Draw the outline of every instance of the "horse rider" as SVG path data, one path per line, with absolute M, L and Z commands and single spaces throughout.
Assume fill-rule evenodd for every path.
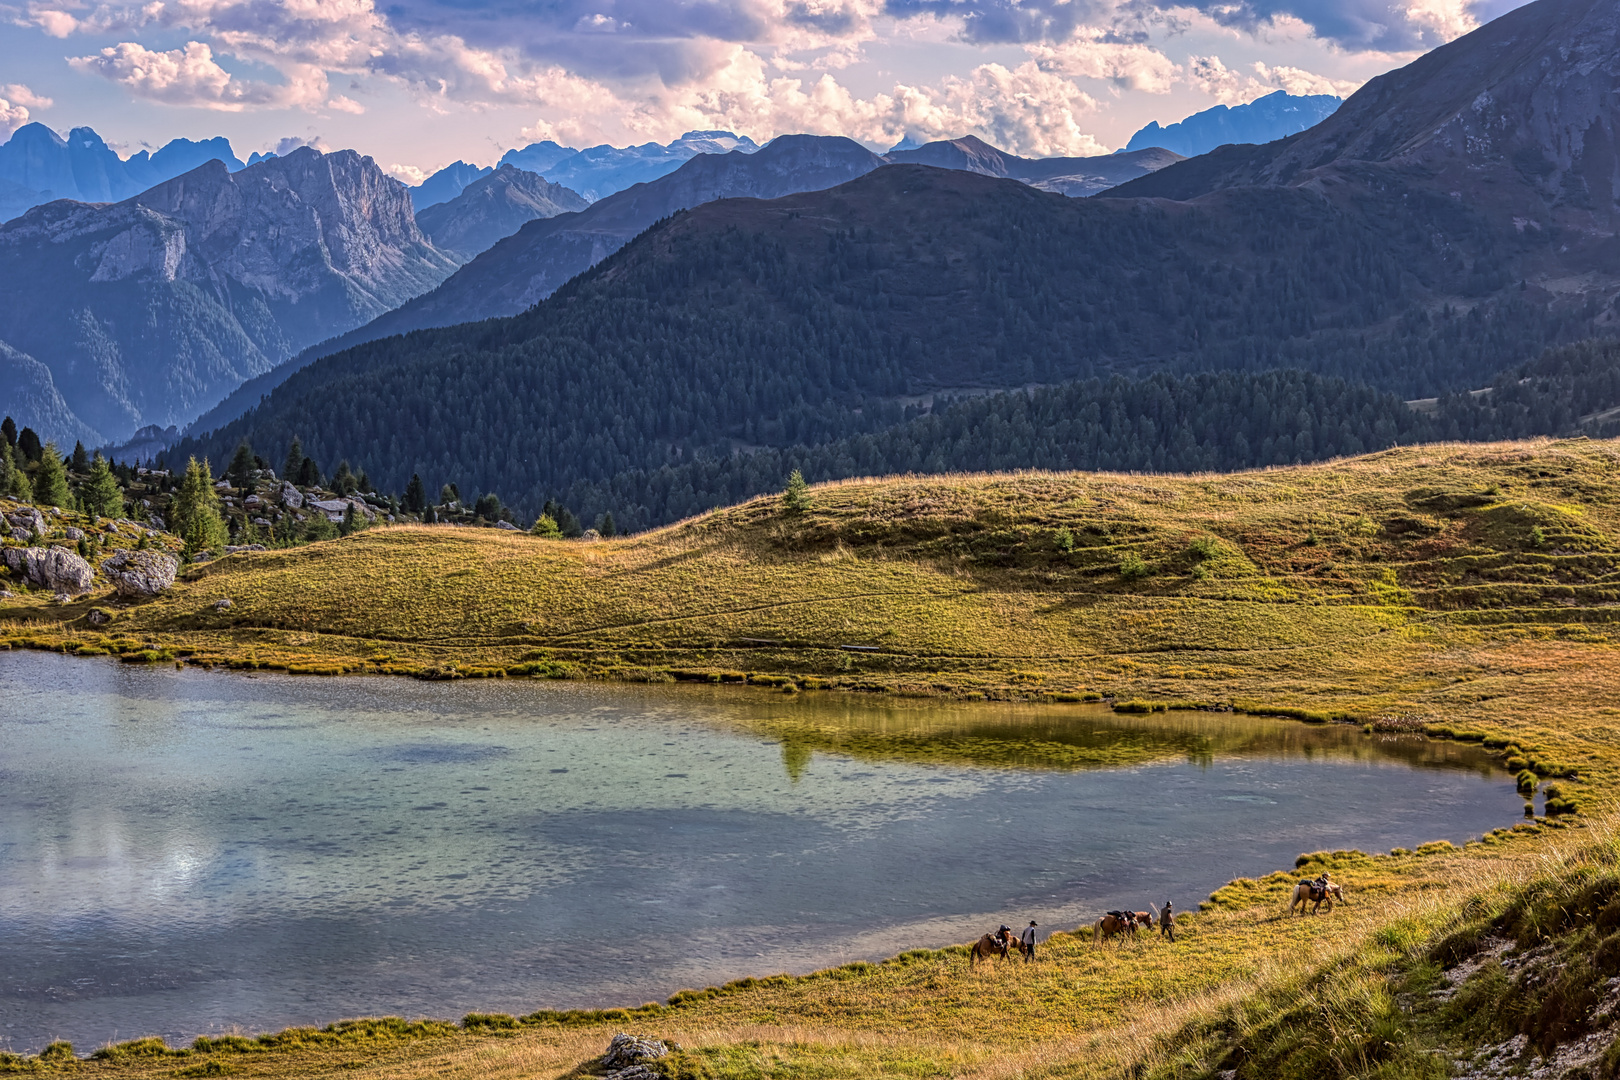
M 1031 962 L 1035 955 L 1037 923 L 1032 919 L 1028 926 L 1022 931 L 1021 940 L 1022 949 L 1026 963 Z
M 1012 928 L 1004 924 L 999 927 L 995 937 L 1004 949 L 1012 944 Z
M 1326 897 L 1328 889 L 1332 884 L 1330 873 L 1325 869 L 1319 876 L 1310 883 L 1313 900 L 1319 901 Z
M 1167 937 L 1173 944 L 1175 940 L 1174 920 L 1171 901 L 1166 900 L 1159 917 L 1160 931 L 1162 937 Z

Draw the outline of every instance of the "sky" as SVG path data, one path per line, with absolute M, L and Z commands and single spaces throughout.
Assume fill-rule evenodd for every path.
M 1347 95 L 1371 77 L 1404 64 L 1520 4 L 1523 0 L 288 0 L 0 0 L 0 139 L 30 120 L 59 130 L 90 125 L 124 155 L 178 138 L 228 137 L 239 155 L 303 145 L 357 149 L 409 183 L 456 159 L 489 165 L 508 149 L 549 138 L 574 147 L 668 141 L 689 130 L 725 129 L 758 140 L 795 132 L 851 136 L 880 151 L 907 135 L 923 140 L 971 134 L 1030 157 L 1113 152 L 1151 119 L 1166 124 L 1217 104 L 1237 105 L 1276 90 Z

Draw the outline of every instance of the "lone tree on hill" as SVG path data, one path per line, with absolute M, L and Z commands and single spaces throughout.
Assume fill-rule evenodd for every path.
M 81 441 L 76 441 L 72 456 L 72 463 L 71 468 L 74 473 L 82 475 L 88 472 L 90 461 L 88 454 Z
M 170 522 L 171 530 L 183 540 L 185 554 L 189 557 L 205 550 L 220 554 L 227 540 L 227 530 L 221 513 L 219 497 L 214 489 L 211 468 L 206 459 L 200 463 L 192 456 L 174 498 Z
M 34 500 L 37 504 L 64 507 L 71 506 L 71 494 L 62 457 L 53 443 L 47 443 L 42 449 L 33 485 Z
M 562 539 L 562 533 L 556 521 L 548 514 L 542 513 L 529 532 L 535 536 L 548 539 Z
M 783 504 L 790 511 L 801 512 L 808 509 L 811 501 L 808 495 L 808 486 L 800 470 L 795 468 L 790 476 L 783 494 Z
M 427 506 L 427 496 L 425 485 L 418 474 L 413 473 L 412 477 L 405 490 L 403 505 L 405 510 L 411 513 L 420 514 Z
M 116 518 L 122 516 L 124 502 L 122 488 L 105 458 L 97 451 L 90 465 L 88 478 L 81 491 L 87 512 L 98 517 Z

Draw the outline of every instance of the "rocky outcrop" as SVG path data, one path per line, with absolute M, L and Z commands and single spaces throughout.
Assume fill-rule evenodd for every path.
M 22 530 L 25 538 L 31 532 L 43 536 L 46 532 L 47 526 L 44 518 L 38 510 L 31 507 L 24 507 L 18 510 L 4 514 L 6 522 L 14 529 Z
M 47 589 L 54 593 L 72 596 L 83 594 L 90 589 L 95 571 L 86 560 L 74 553 L 58 547 L 3 548 L 0 554 L 10 571 L 35 587 Z
M 366 322 L 439 283 L 457 264 L 430 244 L 416 225 L 407 189 L 353 150 L 325 155 L 306 148 L 232 172 L 217 159 L 114 205 L 49 202 L 0 227 L 0 339 L 49 368 L 55 386 L 78 420 L 113 440 L 123 439 L 143 424 L 186 423 L 240 385 L 306 346 Z
M 664 1057 L 669 1053 L 669 1047 L 660 1040 L 640 1038 L 622 1032 L 614 1035 L 602 1059 L 602 1064 L 608 1071 L 605 1075 L 605 1080 L 660 1080 L 662 1073 L 650 1067 L 649 1063 Z
M 171 555 L 155 551 L 125 550 L 118 553 L 103 562 L 100 569 L 120 596 L 133 599 L 148 598 L 162 593 L 173 585 L 179 564 L 177 559 Z
M 287 509 L 294 510 L 302 508 L 305 500 L 303 494 L 291 483 L 283 480 L 276 496 Z

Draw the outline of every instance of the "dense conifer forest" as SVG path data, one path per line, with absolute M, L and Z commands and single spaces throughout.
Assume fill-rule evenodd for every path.
M 860 470 L 1015 467 L 1227 468 L 1347 453 L 1436 434 L 1409 428 L 1398 399 L 1468 391 L 1546 347 L 1588 335 L 1600 311 L 1558 304 L 1513 282 L 1514 262 L 1539 239 L 1501 238 L 1449 200 L 1410 199 L 1379 214 L 1356 214 L 1305 191 L 1233 191 L 1194 206 L 1069 198 L 974 174 L 896 165 L 834 189 L 769 201 L 725 200 L 675 215 L 523 315 L 372 342 L 323 359 L 293 377 L 250 414 L 175 451 L 223 461 L 244 438 L 257 447 L 284 447 L 297 435 L 317 460 L 363 462 L 384 490 L 401 491 L 412 476 L 498 493 L 525 515 L 562 493 L 590 513 L 614 510 L 623 526 L 648 526 L 757 488 L 774 465 L 734 463 L 736 452 L 818 448 L 805 473 L 824 477 L 857 460 Z M 1029 439 L 991 444 L 967 435 L 970 412 L 879 436 L 920 417 L 926 395 L 1033 385 L 1061 390 L 956 407 L 1028 426 Z M 1279 415 L 1258 402 L 1280 368 L 1311 373 L 1287 377 L 1308 404 Z M 1539 422 L 1531 412 L 1448 419 L 1458 433 Z M 1130 418 L 1082 423 L 1089 400 Z M 1464 308 L 1425 296 L 1475 296 Z

